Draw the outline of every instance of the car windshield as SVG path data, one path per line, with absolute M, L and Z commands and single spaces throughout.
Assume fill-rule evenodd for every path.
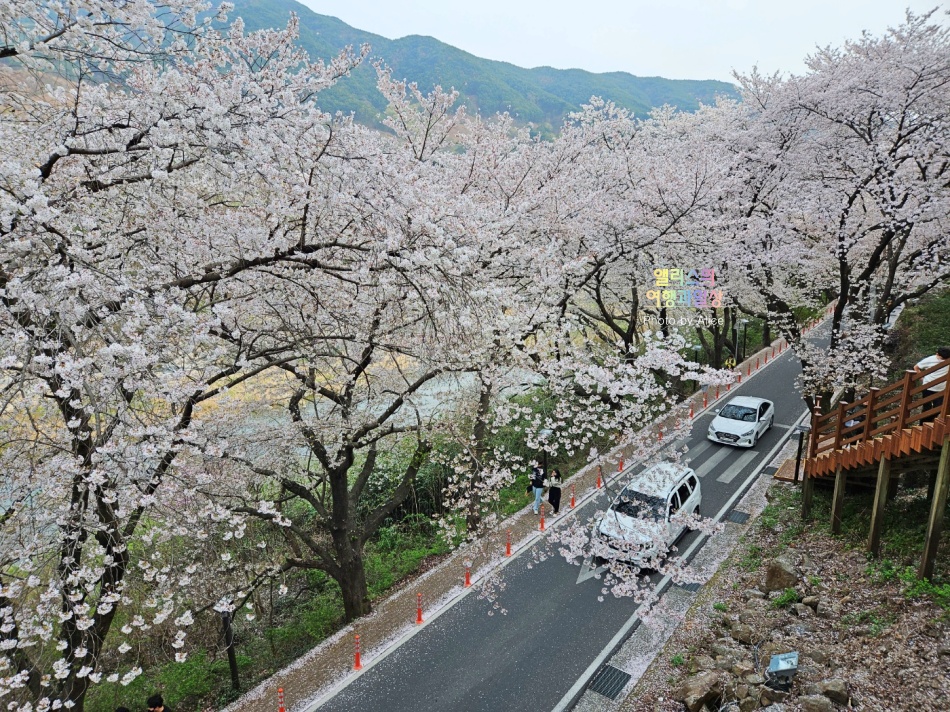
M 659 521 L 664 518 L 664 501 L 657 497 L 636 491 L 627 487 L 611 508 L 619 513 L 635 518 Z
M 721 417 L 746 422 L 755 422 L 757 412 L 755 409 L 733 404 L 728 404 L 717 414 Z

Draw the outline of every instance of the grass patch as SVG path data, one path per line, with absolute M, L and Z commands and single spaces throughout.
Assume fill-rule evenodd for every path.
M 774 504 L 769 504 L 762 511 L 759 518 L 759 525 L 766 529 L 773 530 L 779 525 L 779 508 Z
M 670 662 L 672 666 L 680 667 L 685 664 L 685 659 L 683 655 L 678 653 L 671 657 Z
M 449 551 L 449 545 L 439 536 L 426 530 L 432 528 L 427 524 L 419 526 L 411 526 L 400 524 L 382 528 L 375 541 L 367 543 L 365 555 L 367 582 L 371 599 L 376 599 L 384 595 L 387 590 L 404 578 L 417 570 L 424 559 L 429 556 L 443 554 Z
M 945 611 L 950 611 L 950 582 L 938 580 L 932 581 L 918 578 L 916 569 L 912 566 L 897 567 L 889 558 L 871 562 L 866 569 L 866 573 L 874 583 L 881 584 L 898 580 L 903 583 L 903 595 L 907 598 L 913 600 L 925 599 L 930 600 Z
M 171 709 L 195 709 L 200 707 L 202 702 L 217 699 L 218 704 L 226 703 L 227 695 L 222 696 L 217 692 L 223 681 L 225 685 L 230 678 L 226 659 L 209 660 L 206 653 L 202 651 L 191 655 L 185 663 L 167 663 L 147 670 L 125 687 L 119 682 L 112 683 L 105 681 L 91 687 L 86 700 L 85 709 L 91 712 L 110 712 L 120 705 L 133 709 L 142 709 L 148 696 L 158 691 L 162 692 L 166 706 Z M 245 655 L 237 655 L 239 670 L 246 671 L 251 665 L 251 659 Z
M 800 601 L 800 595 L 794 588 L 786 588 L 779 596 L 772 600 L 772 606 L 776 608 L 781 608 L 789 606 Z
M 868 635 L 874 637 L 878 636 L 893 624 L 896 617 L 892 614 L 879 615 L 877 611 L 863 611 L 845 615 L 841 619 L 841 625 L 848 627 L 855 627 L 861 625 L 868 625 Z
M 896 499 L 887 503 L 882 525 L 880 554 L 881 560 L 889 560 L 898 568 L 918 565 L 923 549 L 930 506 L 926 498 L 926 487 L 901 491 Z M 874 496 L 873 491 L 848 493 L 844 500 L 840 538 L 844 547 L 861 550 L 866 547 Z M 815 527 L 830 535 L 831 491 L 816 490 L 813 505 L 813 518 L 807 527 Z M 936 564 L 936 580 L 950 579 L 950 559 L 947 555 L 948 549 L 945 545 L 939 553 Z
M 728 605 L 723 602 L 717 602 L 713 605 L 713 609 L 720 612 L 728 612 Z
M 739 567 L 748 572 L 753 572 L 760 568 L 762 564 L 762 548 L 756 545 L 750 545 L 745 552 L 743 556 L 738 563 Z

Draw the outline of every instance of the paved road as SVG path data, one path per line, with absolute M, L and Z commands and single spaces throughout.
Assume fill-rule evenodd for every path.
M 472 594 L 464 598 L 321 706 L 321 711 L 401 712 L 452 711 L 553 710 L 638 608 L 632 600 L 608 596 L 600 603 L 602 583 L 594 578 L 579 581 L 579 568 L 554 555 L 537 564 L 529 552 L 510 564 L 503 573 L 507 586 L 499 597 L 508 614 L 488 615 L 492 605 Z M 732 394 L 765 397 L 776 402 L 775 425 L 751 451 L 711 443 L 704 437 L 713 413 L 700 416 L 688 440 L 687 460 L 702 478 L 704 516 L 713 516 L 740 490 L 806 409 L 793 384 L 801 369 L 788 352 L 755 377 L 732 390 Z M 684 551 L 699 534 L 691 532 L 680 541 L 679 549 Z M 608 495 L 602 494 L 598 500 L 584 506 L 605 509 Z M 578 513 L 589 517 L 589 510 Z

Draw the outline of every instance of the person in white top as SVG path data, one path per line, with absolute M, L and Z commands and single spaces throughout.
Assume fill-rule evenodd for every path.
M 943 403 L 944 393 L 946 385 L 946 377 L 949 365 L 922 376 L 922 382 L 929 387 L 922 394 L 925 399 L 936 395 L 937 397 L 925 406 L 926 410 L 940 407 Z M 919 373 L 950 359 L 950 347 L 939 347 L 935 354 L 924 358 L 915 365 L 914 372 Z M 921 422 L 933 421 L 936 417 L 935 413 L 921 419 Z M 940 383 L 934 383 L 937 379 Z M 933 386 L 929 386 L 932 382 Z

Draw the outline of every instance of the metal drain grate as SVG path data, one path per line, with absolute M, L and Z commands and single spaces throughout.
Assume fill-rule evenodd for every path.
M 750 514 L 737 510 L 732 510 L 725 518 L 725 520 L 731 522 L 739 524 L 745 524 L 749 520 Z
M 631 678 L 631 675 L 610 665 L 604 665 L 595 677 L 589 687 L 590 690 L 598 693 L 612 700 L 616 699 Z
M 685 591 L 692 592 L 697 592 L 702 587 L 702 583 L 697 583 L 693 582 L 695 583 L 678 584 L 679 588 Z

